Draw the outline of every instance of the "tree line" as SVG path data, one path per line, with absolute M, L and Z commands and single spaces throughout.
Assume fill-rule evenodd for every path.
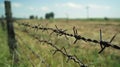
M 53 13 L 55 12 L 48 12 L 50 13 L 46 13 L 44 17 L 46 18 L 44 19 L 54 19 L 55 14 Z M 29 19 L 38 19 L 38 16 L 31 15 L 30 14 Z M 43 19 L 43 17 L 40 17 L 40 19 Z

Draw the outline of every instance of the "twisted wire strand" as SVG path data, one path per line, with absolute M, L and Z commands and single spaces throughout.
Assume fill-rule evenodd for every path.
M 42 43 L 42 42 L 47 44 L 54 48 L 55 50 L 53 54 L 53 55 L 57 53 L 58 52 L 59 52 L 63 55 L 68 58 L 67 61 L 67 62 L 71 60 L 72 60 L 76 63 L 81 67 L 87 67 L 87 65 L 82 62 L 76 55 L 72 55 L 68 54 L 65 48 L 64 47 L 62 48 L 61 49 L 56 46 L 52 43 L 46 40 L 40 40 L 39 37 L 35 36 L 36 35 L 32 35 L 28 34 L 31 33 L 27 31 L 22 31 L 26 33 L 30 36 L 37 40 L 41 43 Z
M 78 35 L 77 30 L 74 26 L 73 28 L 73 32 L 75 33 L 71 34 L 66 32 L 68 30 L 59 29 L 55 24 L 56 29 L 52 28 L 43 27 L 39 25 L 31 25 L 27 23 L 19 23 L 17 24 L 22 25 L 26 27 L 36 29 L 34 30 L 39 30 L 46 31 L 50 30 L 53 32 L 49 34 L 52 35 L 54 33 L 55 33 L 60 36 L 64 35 L 66 38 L 67 39 L 68 39 L 67 36 L 75 38 L 74 45 L 78 40 L 82 40 L 86 42 L 92 42 L 98 44 L 100 44 L 101 48 L 101 51 L 100 49 L 99 53 L 103 52 L 106 47 L 112 47 L 112 48 L 120 50 L 120 46 L 118 46 L 115 44 L 110 43 L 113 41 L 116 36 L 116 34 L 114 35 L 110 41 L 111 42 L 104 41 L 101 39 L 100 40 L 100 41 L 89 38 L 84 37 L 80 35 Z M 102 33 L 100 29 L 100 38 L 103 38 L 102 37 Z

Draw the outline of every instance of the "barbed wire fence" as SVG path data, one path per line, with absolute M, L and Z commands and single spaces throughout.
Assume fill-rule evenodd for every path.
M 24 42 L 23 38 L 16 33 L 14 31 L 13 23 L 12 18 L 11 5 L 10 1 L 8 1 L 6 0 L 5 3 L 5 10 L 7 23 L 8 37 L 8 43 L 9 41 L 8 45 L 10 49 L 10 52 L 13 58 L 12 57 L 13 61 L 12 65 L 14 66 L 15 63 L 16 65 L 19 61 L 21 56 L 19 55 L 25 54 L 24 56 L 26 57 L 26 61 L 27 59 L 30 63 L 32 67 L 36 67 L 36 66 L 31 58 L 26 52 L 26 51 L 22 49 L 23 45 L 20 45 L 22 44 L 18 41 L 21 41 L 24 45 L 24 47 L 28 49 L 36 58 L 40 60 L 40 63 L 42 63 L 46 65 L 46 67 L 50 67 L 50 64 L 45 61 L 45 59 L 34 51 L 33 49 Z M 112 42 L 116 36 L 118 34 L 116 34 L 111 38 L 109 42 L 102 40 L 103 36 L 102 38 L 102 32 L 100 29 L 100 42 L 99 40 L 95 40 L 90 38 L 82 37 L 84 36 L 79 35 L 77 30 L 76 27 L 73 27 L 73 34 L 67 32 L 67 30 L 61 29 L 60 29 L 55 25 L 56 28 L 52 28 L 44 27 L 40 24 L 36 25 L 31 25 L 27 23 L 16 23 L 30 29 L 34 29 L 34 31 L 42 30 L 43 32 L 46 31 L 50 31 L 52 32 L 48 35 L 53 35 L 54 32 L 57 36 L 65 36 L 66 39 L 70 39 L 68 38 L 71 37 L 75 39 L 75 42 L 74 40 L 73 45 L 74 43 L 75 45 L 78 40 L 82 40 L 86 42 L 90 42 L 94 43 L 99 44 L 101 49 L 98 53 L 100 54 L 101 53 L 108 47 L 112 47 L 112 48 L 120 50 L 120 46 L 119 48 L 118 44 L 112 44 Z M 21 31 L 27 34 L 31 37 L 35 39 L 41 43 L 43 43 L 47 44 L 53 48 L 54 48 L 54 50 L 53 55 L 57 53 L 58 52 L 60 52 L 63 56 L 67 57 L 67 62 L 69 62 L 71 60 L 77 64 L 81 67 L 85 67 L 90 66 L 84 63 L 75 55 L 69 54 L 65 47 L 60 48 L 48 40 L 41 39 L 36 35 L 31 35 L 28 33 L 32 33 L 27 31 L 27 30 L 25 31 Z M 15 36 L 17 37 L 17 41 L 16 42 Z M 19 50 L 18 51 L 18 46 L 19 48 L 20 49 L 21 47 L 21 50 Z
M 40 30 L 45 31 L 49 31 L 47 30 L 53 31 L 49 34 L 52 35 L 54 33 L 56 33 L 57 36 L 61 36 L 64 35 L 67 40 L 69 36 L 70 37 L 76 38 L 75 39 L 75 40 L 73 44 L 75 44 L 78 40 L 82 40 L 86 42 L 90 42 L 100 44 L 101 50 L 97 53 L 101 53 L 106 47 L 112 47 L 112 48 L 120 50 L 120 47 L 118 45 L 114 44 L 112 44 L 112 42 L 116 36 L 118 34 L 116 34 L 111 38 L 109 42 L 105 41 L 102 40 L 103 36 L 102 38 L 102 32 L 100 28 L 100 41 L 91 39 L 89 38 L 84 37 L 78 34 L 77 30 L 74 26 L 73 29 L 73 34 L 67 33 L 66 31 L 68 30 L 59 29 L 55 24 L 56 29 L 52 28 L 49 28 L 40 26 L 40 23 L 37 27 L 37 25 L 32 25 L 25 23 L 19 23 L 19 25 L 22 25 L 31 29 L 32 28 L 36 31 Z
M 41 43 L 44 43 L 50 45 L 51 47 L 55 49 L 55 52 L 54 50 L 53 55 L 57 53 L 58 52 L 59 52 L 63 55 L 68 58 L 66 62 L 69 62 L 69 60 L 72 60 L 76 63 L 81 67 L 87 67 L 87 65 L 85 64 L 80 60 L 79 59 L 76 55 L 72 55 L 68 54 L 65 48 L 63 46 L 61 49 L 56 46 L 54 46 L 56 45 L 46 40 L 43 40 L 39 39 L 39 37 L 35 35 L 31 35 L 28 33 L 31 33 L 27 31 L 23 31 L 26 33 L 30 36 L 37 40 Z M 33 53 L 35 52 L 29 48 Z M 20 38 L 17 34 L 16 35 Z
M 33 29 L 34 31 L 35 32 L 39 30 L 44 31 L 42 32 L 47 31 L 47 32 L 50 31 L 52 32 L 48 35 L 50 36 L 53 35 L 54 32 L 56 35 L 57 36 L 65 36 L 66 39 L 70 39 L 68 38 L 71 37 L 75 38 L 75 41 L 72 43 L 75 44 L 78 40 L 82 40 L 86 42 L 90 42 L 100 44 L 101 50 L 97 53 L 101 54 L 99 53 L 103 52 L 106 47 L 112 47 L 112 48 L 120 50 L 120 47 L 116 45 L 111 43 L 113 41 L 117 34 L 114 35 L 110 40 L 110 42 L 104 41 L 102 39 L 102 32 L 100 29 L 100 41 L 91 39 L 89 38 L 83 37 L 77 33 L 77 30 L 74 26 L 73 29 L 73 34 L 69 33 L 67 33 L 67 30 L 60 29 L 55 25 L 56 28 L 52 28 L 44 27 L 40 24 L 36 25 L 32 25 L 25 22 L 23 23 L 17 23 L 16 21 L 17 24 L 29 29 Z M 65 47 L 60 48 L 62 49 L 59 48 L 54 44 L 47 40 L 41 39 L 36 35 L 32 35 L 28 34 L 32 32 L 27 31 L 27 30 L 26 28 L 23 32 L 27 33 L 27 34 L 37 40 L 41 43 L 45 43 L 49 45 L 55 49 L 54 53 L 53 54 L 53 55 L 57 53 L 58 52 L 59 52 L 68 58 L 67 61 L 68 62 L 70 60 L 72 60 L 76 63 L 81 67 L 85 67 L 90 66 L 85 64 L 75 55 L 72 55 L 68 54 L 65 48 Z M 36 53 L 33 51 L 28 47 L 29 51 L 30 49 L 34 55 Z M 21 37 L 17 35 L 19 39 Z

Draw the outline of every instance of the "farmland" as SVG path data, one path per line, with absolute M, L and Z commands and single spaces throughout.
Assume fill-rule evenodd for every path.
M 45 43 L 40 43 L 39 41 L 29 35 L 34 35 L 40 38 L 40 39 L 49 41 L 61 49 L 63 47 L 65 48 L 68 54 L 72 55 L 76 55 L 82 62 L 90 67 L 119 67 L 120 65 L 120 54 L 119 50 L 114 49 L 110 47 L 106 48 L 102 53 L 98 54 L 98 53 L 100 50 L 100 45 L 95 43 L 87 42 L 81 40 L 77 41 L 74 45 L 73 43 L 75 39 L 71 37 L 64 38 L 66 37 L 63 36 L 57 36 L 55 32 L 51 35 L 50 36 L 51 31 L 42 31 L 40 30 L 36 31 L 35 29 L 31 29 L 18 24 L 16 23 L 28 23 L 32 25 L 40 25 L 43 27 L 53 28 L 56 29 L 55 24 L 59 29 L 68 30 L 65 32 L 70 33 L 74 34 L 73 33 L 73 26 L 74 28 L 74 25 L 78 32 L 78 34 L 84 37 L 97 40 L 100 40 L 100 33 L 99 31 L 101 28 L 102 32 L 102 36 L 103 40 L 108 41 L 113 37 L 113 35 L 117 33 L 117 35 L 113 41 L 112 43 L 114 44 L 118 44 L 119 47 L 120 45 L 120 22 L 118 21 L 99 21 L 81 20 L 69 20 L 68 22 L 65 20 L 49 20 L 51 21 L 45 20 L 17 20 L 14 22 L 14 26 L 18 47 L 17 51 L 19 58 L 19 64 L 16 66 L 19 67 L 34 67 L 32 66 L 39 67 L 79 67 L 79 65 L 71 60 L 67 63 L 67 57 L 66 57 L 59 52 L 53 55 L 55 49 L 49 45 Z M 1 45 L 0 53 L 1 51 L 0 58 L 1 58 L 0 62 L 0 66 L 5 67 L 11 67 L 12 65 L 12 61 L 9 56 L 9 50 L 7 44 L 7 36 L 6 31 L 3 31 L 0 27 L 0 47 Z M 35 56 L 38 55 L 39 55 L 39 58 Z M 34 55 L 33 51 L 34 53 L 35 51 L 36 55 Z M 24 32 L 27 31 L 28 33 Z

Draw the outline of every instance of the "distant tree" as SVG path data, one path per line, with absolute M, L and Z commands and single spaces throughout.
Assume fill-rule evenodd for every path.
M 52 18 L 53 20 L 54 16 L 54 13 L 52 12 L 48 13 L 46 13 L 45 16 L 46 19 L 48 19 Z
M 47 12 L 45 15 L 46 20 L 47 19 L 49 19 L 49 14 Z
M 49 13 L 50 17 L 50 18 L 54 18 L 54 13 L 52 12 Z
M 104 20 L 107 20 L 105 21 L 110 20 L 106 17 L 104 17 Z
M 35 18 L 32 14 L 31 16 L 30 14 L 29 19 L 34 19 Z

